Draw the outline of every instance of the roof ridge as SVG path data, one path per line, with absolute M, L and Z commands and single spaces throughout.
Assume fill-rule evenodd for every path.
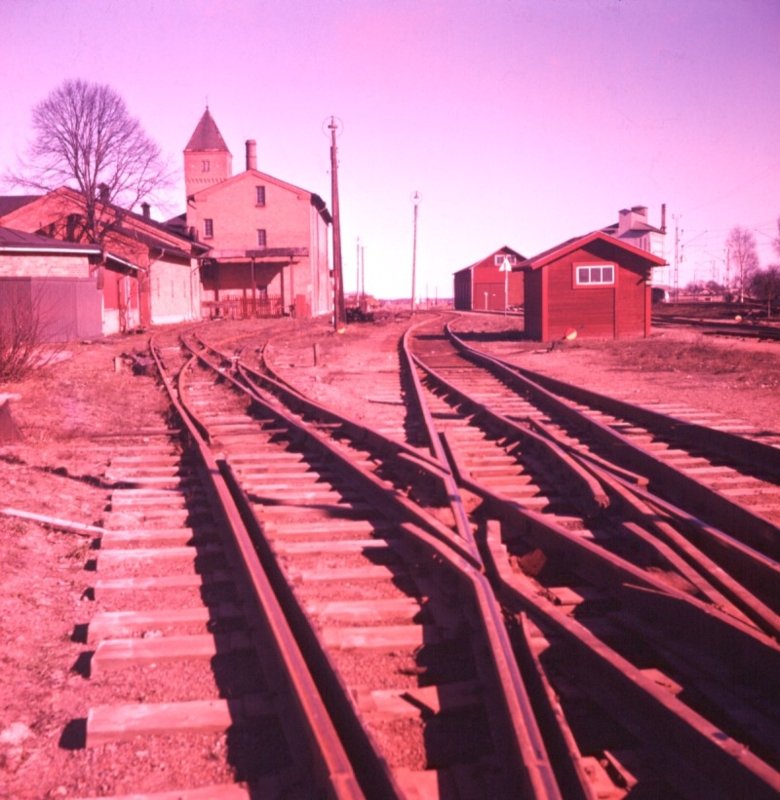
M 230 152 L 207 106 L 185 148 L 185 152 L 190 151 L 219 151 Z

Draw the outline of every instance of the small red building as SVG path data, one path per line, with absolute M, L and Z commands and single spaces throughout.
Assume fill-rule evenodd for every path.
M 511 271 L 525 258 L 516 251 L 505 245 L 481 260 L 456 272 L 454 276 L 454 308 L 458 310 L 484 311 L 503 311 L 507 308 L 520 308 L 523 303 L 523 277 L 521 273 Z
M 554 341 L 575 334 L 579 337 L 606 338 L 643 337 L 649 335 L 651 327 L 651 274 L 653 267 L 664 265 L 665 259 L 602 232 L 598 231 L 565 242 L 538 255 L 520 262 L 516 268 L 524 275 L 525 317 L 525 332 L 531 338 L 543 341 Z

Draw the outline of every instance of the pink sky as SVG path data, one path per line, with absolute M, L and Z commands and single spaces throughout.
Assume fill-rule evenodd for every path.
M 3 78 L 0 173 L 13 166 L 29 140 L 31 108 L 67 77 L 111 84 L 175 165 L 207 102 L 234 157 L 234 170 L 243 169 L 245 139 L 257 139 L 259 169 L 330 199 L 329 143 L 321 128 L 331 113 L 343 120 L 339 171 L 346 290 L 354 289 L 356 237 L 365 245 L 366 288 L 381 297 L 408 296 L 411 289 L 412 191 L 420 190 L 417 286 L 419 297 L 452 295 L 452 273 L 506 244 L 527 255 L 615 221 L 620 207 L 647 205 L 651 223 L 660 224 L 661 203 L 667 204 L 667 257 L 673 261 L 675 225 L 682 231 L 681 281 L 723 276 L 724 240 L 734 224 L 755 230 L 761 263 L 770 264 L 780 204 L 780 4 L 775 0 L 329 0 L 305 3 L 289 0 L 215 2 L 207 0 L 4 0 L 0 5 L 0 74 Z M 158 218 L 183 211 L 183 188 L 178 186 Z

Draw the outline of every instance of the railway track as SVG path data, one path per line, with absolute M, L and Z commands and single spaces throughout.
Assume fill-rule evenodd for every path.
M 773 797 L 780 791 L 777 712 L 778 620 L 772 598 L 777 565 L 770 556 L 659 494 L 651 479 L 590 444 L 564 413 L 528 409 L 527 398 L 497 366 L 487 370 L 436 322 L 405 337 L 400 372 L 391 365 L 375 383 L 367 417 L 361 422 L 319 405 L 283 378 L 284 345 L 218 351 L 189 336 L 187 353 L 172 341 L 158 347 L 160 366 L 176 380 L 182 434 L 206 459 L 194 472 L 203 484 L 191 484 L 192 451 L 167 430 L 157 468 L 141 453 L 111 469 L 117 490 L 136 492 L 111 502 L 126 515 L 113 520 L 123 552 L 114 562 L 143 588 L 152 561 L 128 553 L 158 539 L 172 552 L 161 558 L 167 580 L 185 531 L 190 559 L 197 543 L 197 579 L 205 599 L 212 571 L 224 593 L 194 616 L 227 626 L 239 650 L 258 664 L 240 670 L 242 682 L 261 675 L 258 691 L 245 683 L 216 685 L 209 700 L 236 710 L 244 697 L 261 696 L 269 674 L 284 696 L 227 759 L 239 796 L 280 796 L 459 797 Z M 148 479 L 173 479 L 185 502 L 170 519 L 138 488 Z M 191 619 L 181 636 L 174 624 L 141 621 L 133 636 L 174 640 L 194 634 Z M 147 504 L 155 523 L 149 535 L 127 524 Z M 270 648 L 277 654 L 269 667 L 266 642 L 255 631 L 278 627 L 286 633 Z M 278 765 L 267 754 L 257 775 L 256 749 L 279 751 Z M 304 680 L 313 710 L 294 691 Z M 327 735 L 310 732 L 314 721 L 323 723 Z M 720 541 L 708 551 L 696 537 Z M 258 581 L 268 594 L 258 603 Z M 109 553 L 110 535 L 97 555 Z M 174 661 L 178 675 L 188 659 Z
M 453 336 L 436 335 L 436 324 L 417 328 L 410 347 L 440 435 L 447 444 L 462 486 L 483 499 L 483 536 L 491 567 L 507 602 L 536 622 L 542 616 L 577 643 L 578 660 L 590 660 L 595 651 L 605 659 L 587 683 L 571 678 L 572 653 L 560 644 L 541 648 L 557 669 L 569 665 L 553 684 L 560 697 L 580 711 L 581 695 L 588 694 L 602 715 L 610 712 L 598 683 L 611 670 L 632 675 L 633 698 L 621 705 L 610 732 L 647 726 L 648 700 L 654 693 L 643 675 L 683 702 L 664 722 L 654 714 L 660 730 L 686 718 L 700 743 L 708 740 L 707 727 L 713 722 L 768 760 L 754 764 L 757 773 L 776 781 L 777 751 L 766 744 L 776 738 L 776 719 L 773 708 L 774 678 L 769 672 L 758 682 L 751 666 L 755 657 L 777 661 L 777 615 L 767 602 L 776 600 L 777 564 L 764 554 L 751 551 L 753 568 L 764 570 L 764 578 L 747 587 L 738 579 L 714 580 L 726 570 L 690 544 L 683 521 L 713 535 L 728 536 L 650 492 L 648 479 L 609 459 L 610 447 L 589 447 L 590 420 L 579 420 L 580 411 L 537 401 L 544 394 L 520 384 L 509 370 L 468 349 Z M 694 790 L 648 768 L 659 757 L 647 740 L 645 753 L 636 741 L 625 749 L 629 762 L 643 765 L 646 781 L 669 780 L 658 796 L 686 796 Z M 599 763 L 612 763 L 605 749 L 585 736 L 582 751 L 597 754 Z M 731 651 L 729 658 L 712 658 L 715 643 Z M 745 660 L 735 671 L 730 656 L 741 651 Z M 759 682 L 763 685 L 761 702 L 748 697 Z M 702 637 L 705 618 L 716 626 Z M 711 770 L 725 761 L 714 752 Z M 741 684 L 741 700 L 730 694 L 733 687 Z M 529 662 L 533 663 L 534 647 L 526 644 Z M 630 717 L 641 708 L 645 722 Z M 675 753 L 667 752 L 661 759 L 671 763 Z M 668 744 L 673 738 L 669 731 L 661 736 Z M 574 699 L 564 699 L 574 685 Z M 681 764 L 674 777 L 683 775 Z
M 189 344 L 196 356 L 179 371 L 179 391 L 187 414 L 219 457 L 219 469 L 230 485 L 266 571 L 295 634 L 367 797 L 560 796 L 520 680 L 499 608 L 469 544 L 451 523 L 454 512 L 438 500 L 425 509 L 409 496 L 438 490 L 435 464 L 425 462 L 414 448 L 399 447 L 339 420 L 288 392 L 285 409 L 279 398 L 281 387 L 272 392 L 230 355 L 206 351 L 201 342 Z
M 91 593 L 96 609 L 81 631 L 90 649 L 82 669 L 90 678 L 90 698 L 102 700 L 91 705 L 84 720 L 75 722 L 70 735 L 83 736 L 92 782 L 83 795 L 106 797 L 248 798 L 262 796 L 364 796 L 288 624 L 258 560 L 249 536 L 213 455 L 181 409 L 169 381 L 177 425 L 128 442 L 115 451 L 105 478 L 112 487 L 103 531 L 96 542 Z M 148 770 L 145 763 L 163 764 L 161 771 Z M 173 794 L 156 790 L 179 785 Z
M 639 406 L 527 370 L 494 353 L 478 351 L 450 332 L 458 351 L 482 364 L 509 384 L 515 400 L 514 419 L 527 419 L 531 426 L 561 436 L 562 445 L 573 457 L 585 459 L 592 469 L 611 462 L 627 472 L 611 476 L 637 496 L 650 500 L 650 508 L 684 526 L 685 535 L 707 556 L 748 584 L 752 591 L 778 612 L 780 605 L 777 589 L 777 562 L 780 555 L 780 439 L 779 433 L 756 429 L 737 420 L 722 419 L 684 408 Z M 578 437 L 588 442 L 589 451 L 578 444 Z
M 548 746 L 551 752 L 577 753 L 574 778 L 562 767 L 558 776 L 572 796 L 608 791 L 617 796 L 640 785 L 658 796 L 699 796 L 703 786 L 715 796 L 740 796 L 736 786 L 752 780 L 729 772 L 737 764 L 718 747 L 705 754 L 713 740 L 733 734 L 735 751 L 744 740 L 763 755 L 750 766 L 757 790 L 770 796 L 777 788 L 777 752 L 770 743 L 776 736 L 774 666 L 755 683 L 752 660 L 766 657 L 776 665 L 777 616 L 769 606 L 686 540 L 666 519 L 658 524 L 659 505 L 665 515 L 699 528 L 702 522 L 647 491 L 647 480 L 599 457 L 598 487 L 594 483 L 595 464 L 585 471 L 559 442 L 558 476 L 547 482 L 573 495 L 576 502 L 550 516 L 550 500 L 517 465 L 518 431 L 496 430 L 506 413 L 490 414 L 485 398 L 494 406 L 502 404 L 500 387 L 483 377 L 480 392 L 457 394 L 451 385 L 437 389 L 450 397 L 447 408 L 436 408 L 442 397 L 429 397 L 433 419 L 443 421 L 439 435 L 448 445 L 462 485 L 483 501 L 481 528 L 485 558 L 500 597 L 523 619 L 518 650 L 524 654 L 526 677 L 548 700 L 540 702 L 539 719 L 553 719 Z M 566 696 L 575 709 L 579 744 L 565 718 L 560 720 L 559 692 L 585 682 L 581 671 L 572 679 L 572 660 L 594 666 L 598 662 L 598 679 Z M 581 716 L 585 707 L 598 718 L 613 714 L 611 725 L 593 727 L 627 743 L 613 750 L 597 735 L 590 737 Z M 550 459 L 550 431 L 525 436 L 527 460 Z M 680 760 L 680 721 L 689 737 L 682 751 L 700 753 L 703 773 Z M 743 664 L 735 670 L 730 658 L 711 658 L 712 645 L 733 647 Z M 565 678 L 557 673 L 555 689 L 540 664 L 543 660 L 566 665 Z M 467 416 L 482 419 L 460 442 L 453 428 Z M 755 554 L 768 573 L 767 586 L 776 588 L 776 565 L 764 556 Z M 433 327 L 416 337 L 424 349 L 441 338 Z M 476 461 L 479 480 L 458 462 L 459 457 Z M 452 367 L 459 377 L 474 367 L 461 359 Z M 514 532 L 500 540 L 501 528 L 524 529 L 525 537 Z M 608 698 L 624 698 L 617 718 Z M 545 641 L 543 659 L 529 642 Z M 629 512 L 604 511 L 608 505 L 628 506 Z M 515 453 L 499 453 L 491 438 Z M 706 634 L 701 628 L 706 618 L 714 625 Z M 724 535 L 711 526 L 705 526 L 708 535 Z M 762 700 L 750 695 L 759 683 Z M 515 391 L 506 404 L 518 403 Z M 508 487 L 518 494 L 507 498 Z
M 734 338 L 753 339 L 761 341 L 780 341 L 780 326 L 770 323 L 763 323 L 751 321 L 746 322 L 733 320 L 729 321 L 709 319 L 697 319 L 690 316 L 662 314 L 653 316 L 653 323 L 654 327 L 662 327 L 669 326 L 694 328 L 707 336 L 721 336 Z

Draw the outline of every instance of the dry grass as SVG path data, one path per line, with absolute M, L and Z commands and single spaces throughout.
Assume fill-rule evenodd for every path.
M 766 348 L 756 349 L 742 343 L 736 343 L 731 347 L 726 347 L 721 343 L 714 343 L 701 335 L 689 340 L 674 340 L 666 338 L 654 338 L 625 342 L 611 342 L 601 345 L 603 352 L 612 362 L 610 368 L 622 371 L 665 372 L 707 376 L 720 375 L 736 377 L 744 386 L 769 387 L 780 387 L 780 346 L 777 353 L 768 352 Z

